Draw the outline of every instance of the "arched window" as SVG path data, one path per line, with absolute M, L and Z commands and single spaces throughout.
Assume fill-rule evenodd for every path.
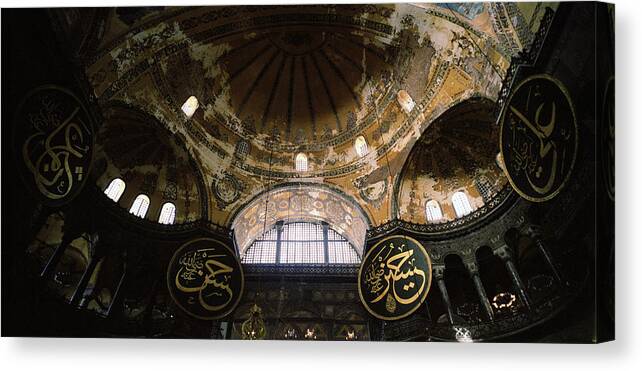
M 185 102 L 182 106 L 181 109 L 187 117 L 189 119 L 191 118 L 197 109 L 198 109 L 199 105 L 198 99 L 194 96 L 190 96 Z
M 441 210 L 441 209 L 437 201 L 433 200 L 429 200 L 431 201 L 426 202 L 425 209 L 426 207 L 426 216 L 428 221 L 430 222 L 437 221 L 441 220 L 443 216 Z
M 279 224 L 251 244 L 247 249 L 241 260 L 245 264 L 278 264 L 339 265 L 343 264 L 356 265 L 360 263 L 360 258 L 356 251 L 346 239 L 327 225 L 305 222 L 296 222 L 283 225 Z
M 236 143 L 235 152 L 235 156 L 240 159 L 245 159 L 249 152 L 249 144 L 250 143 L 245 140 L 241 139 Z
M 465 193 L 460 191 L 453 194 L 452 199 L 452 203 L 458 218 L 465 216 L 473 211 L 468 199 Z
M 308 160 L 306 155 L 302 153 L 300 153 L 296 155 L 295 163 L 295 167 L 296 171 L 300 172 L 304 172 L 308 171 Z
M 119 178 L 114 178 L 110 183 L 104 192 L 108 198 L 112 199 L 114 202 L 118 202 L 124 191 L 126 186 L 125 182 Z
M 355 150 L 359 157 L 363 157 L 367 155 L 368 151 L 368 146 L 366 141 L 364 137 L 360 136 L 356 138 L 355 143 Z
M 147 212 L 150 202 L 149 198 L 145 195 L 141 194 L 136 197 L 136 198 L 130 209 L 130 213 L 134 214 L 134 215 L 139 217 L 144 218 Z
M 161 224 L 173 224 L 174 222 L 176 212 L 176 208 L 174 204 L 170 202 L 167 202 L 162 206 L 158 222 Z

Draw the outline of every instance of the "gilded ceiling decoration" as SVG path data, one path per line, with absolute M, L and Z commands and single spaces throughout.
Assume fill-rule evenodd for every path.
M 425 210 L 426 202 L 433 200 L 439 203 L 444 218 L 438 222 L 453 221 L 456 217 L 453 207 L 452 197 L 455 192 L 462 191 L 467 195 L 473 209 L 483 206 L 508 184 L 506 176 L 497 161 L 499 151 L 498 138 L 498 128 L 494 122 L 493 110 L 494 106 L 491 101 L 483 99 L 472 99 L 449 110 L 431 125 L 416 145 L 408 160 L 400 179 L 397 202 L 399 206 L 399 217 L 404 220 L 422 224 L 428 222 Z
M 271 185 L 299 181 L 336 186 L 361 207 L 375 226 L 390 221 L 405 204 L 393 205 L 393 187 L 413 145 L 430 124 L 451 107 L 472 97 L 496 98 L 515 43 L 528 41 L 541 13 L 526 6 L 481 4 L 434 5 L 430 4 L 262 6 L 115 9 L 105 18 L 98 45 L 86 58 L 86 72 L 100 105 L 109 106 L 114 99 L 147 113 L 182 141 L 201 172 L 208 197 L 207 220 L 230 227 L 238 210 Z M 464 148 L 472 141 L 478 146 L 479 136 L 473 132 L 445 141 L 435 158 L 463 155 L 469 162 L 461 165 L 469 176 L 480 162 Z M 197 98 L 200 106 L 190 118 L 180 108 L 191 95 Z M 304 153 L 309 161 L 307 171 L 296 172 L 294 162 L 297 153 Z M 362 136 L 369 148 L 365 154 L 356 153 L 355 139 Z M 514 29 L 501 22 L 507 15 L 520 24 Z M 447 169 L 441 169 L 443 176 L 451 178 Z M 154 157 L 154 151 L 140 151 Z

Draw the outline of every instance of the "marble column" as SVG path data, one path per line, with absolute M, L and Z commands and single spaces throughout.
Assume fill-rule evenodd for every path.
M 556 281 L 562 285 L 566 285 L 567 281 L 563 277 L 563 276 L 557 267 L 551 254 L 545 244 L 542 237 L 541 228 L 538 226 L 530 224 L 526 226 L 522 231 L 523 234 L 531 238 L 551 269 Z
M 489 320 L 492 321 L 494 320 L 494 314 L 491 305 L 484 287 L 480 277 L 477 265 L 475 262 L 466 262 L 465 264 L 471 278 L 472 279 L 480 301 Z
M 444 280 L 444 276 L 445 266 L 438 266 L 434 265 L 433 268 L 433 277 L 437 282 L 438 288 L 439 288 L 446 311 L 450 325 L 454 325 L 454 317 L 452 307 L 450 300 Z
M 513 260 L 513 257 L 507 245 L 504 245 L 494 251 L 495 255 L 497 255 L 504 263 L 511 279 L 513 284 L 513 286 L 525 307 L 530 311 L 531 307 L 530 300 L 526 291 L 525 285 L 523 283 L 518 273 Z
M 95 271 L 96 267 L 102 258 L 101 254 L 99 254 L 98 237 L 97 235 L 93 235 L 90 240 L 89 253 L 89 262 L 77 286 L 71 299 L 71 305 L 77 305 L 81 307 L 85 304 L 83 299 L 84 299 L 86 295 L 85 293 L 88 283 Z

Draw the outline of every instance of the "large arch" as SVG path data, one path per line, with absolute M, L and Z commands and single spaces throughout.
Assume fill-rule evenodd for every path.
M 330 227 L 343 236 L 354 246 L 358 253 L 362 255 L 367 230 L 370 225 L 367 215 L 353 199 L 339 191 L 322 184 L 294 183 L 288 183 L 262 193 L 253 198 L 246 206 L 237 213 L 232 224 L 236 245 L 240 254 L 244 253 L 253 241 L 269 230 L 279 221 L 289 221 L 326 222 Z

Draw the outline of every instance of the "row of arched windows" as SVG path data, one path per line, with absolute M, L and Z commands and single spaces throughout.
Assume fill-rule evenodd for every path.
M 130 213 L 141 218 L 145 218 L 150 204 L 150 198 L 144 194 L 139 194 L 135 199 L 130 209 Z M 110 183 L 104 192 L 106 196 L 115 202 L 118 202 L 124 191 L 126 186 L 125 182 L 119 178 L 115 178 Z M 170 202 L 167 202 L 162 205 L 158 221 L 161 224 L 173 224 L 176 213 L 176 208 L 174 204 Z
M 365 157 L 368 153 L 368 145 L 366 139 L 362 136 L 360 136 L 355 139 L 354 147 L 356 152 L 359 157 Z M 298 172 L 304 172 L 308 171 L 308 159 L 305 153 L 298 153 L 295 158 L 295 170 Z
M 451 199 L 457 218 L 460 218 L 467 215 L 473 211 L 467 196 L 463 191 L 458 191 L 452 195 Z M 442 211 L 438 202 L 434 200 L 430 200 L 426 202 L 425 209 L 426 217 L 429 222 L 433 222 L 440 221 L 443 217 Z

